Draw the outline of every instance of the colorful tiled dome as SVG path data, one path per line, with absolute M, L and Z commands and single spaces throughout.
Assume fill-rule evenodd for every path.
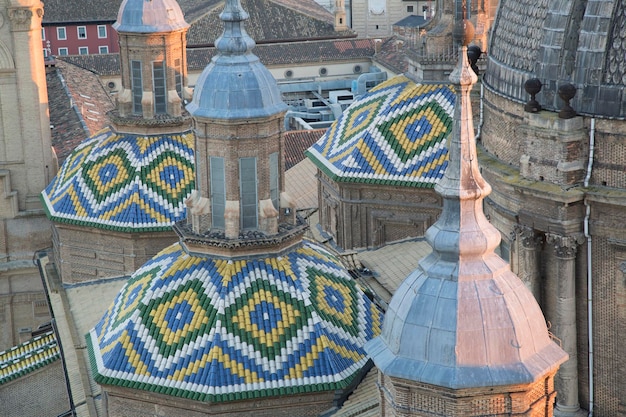
M 195 186 L 193 136 L 191 131 L 181 134 L 159 135 L 139 135 L 118 133 L 110 129 L 106 129 L 80 144 L 66 160 L 55 178 L 42 193 L 42 199 L 49 218 L 53 221 L 123 231 L 148 231 L 169 230 L 174 222 L 184 219 L 186 215 L 185 201 Z
M 430 188 L 443 176 L 447 165 L 447 147 L 446 140 L 452 129 L 452 120 L 455 96 L 449 86 L 440 84 L 416 84 L 404 76 L 397 76 L 374 88 L 350 106 L 319 141 L 305 152 L 320 169 L 336 181 L 347 182 L 360 182 Z
M 96 380 L 102 384 L 119 385 L 203 401 L 218 402 L 304 392 L 340 389 L 347 386 L 368 360 L 363 349 L 364 343 L 380 333 L 381 313 L 359 288 L 336 258 L 314 243 L 306 240 L 283 256 L 234 261 L 187 254 L 179 243 L 168 247 L 137 271 L 129 280 L 101 320 L 87 336 L 92 369 Z

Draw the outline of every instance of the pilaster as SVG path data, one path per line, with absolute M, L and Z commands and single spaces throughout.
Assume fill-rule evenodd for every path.
M 514 226 L 514 236 L 518 242 L 519 254 L 519 267 L 518 276 L 532 293 L 536 300 L 541 306 L 541 275 L 540 252 L 542 248 L 543 238 L 534 228 L 527 226 L 518 224 Z
M 546 296 L 546 310 L 552 313 L 546 317 L 552 322 L 551 332 L 561 341 L 561 347 L 569 354 L 569 359 L 561 365 L 555 379 L 555 385 L 557 393 L 556 406 L 554 415 L 558 417 L 574 417 L 582 414 L 579 403 L 578 392 L 578 367 L 577 344 L 576 309 L 576 269 L 575 264 L 578 248 L 585 240 L 583 234 L 568 236 L 546 233 L 546 243 L 552 247 L 552 253 L 554 261 L 546 270 L 547 280 L 550 284 Z

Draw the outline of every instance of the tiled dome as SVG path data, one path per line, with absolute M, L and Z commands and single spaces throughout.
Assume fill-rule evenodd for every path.
M 113 26 L 118 32 L 136 32 L 141 33 L 168 32 L 183 29 L 189 26 L 185 20 L 181 9 L 176 0 L 124 0 L 119 9 L 117 19 Z
M 416 84 L 404 76 L 397 76 L 377 86 L 352 104 L 328 130 L 324 136 L 306 152 L 316 165 L 337 182 L 358 182 L 432 188 L 443 175 L 447 165 L 447 149 L 446 140 L 452 129 L 452 118 L 455 99 L 454 92 L 445 84 Z
M 305 392 L 340 389 L 346 387 L 368 361 L 362 346 L 379 333 L 381 314 L 350 277 L 337 259 L 317 245 L 306 240 L 283 256 L 238 260 L 218 259 L 186 253 L 180 243 L 168 247 L 137 271 L 122 289 L 112 305 L 87 337 L 91 362 L 96 381 L 103 384 L 118 385 L 203 401 L 217 402 Z
M 166 135 L 139 135 L 118 133 L 110 129 L 106 129 L 80 144 L 65 161 L 55 178 L 42 193 L 43 205 L 52 221 L 124 231 L 146 231 L 169 230 L 174 222 L 185 219 L 186 213 L 185 201 L 195 186 L 193 136 L 191 132 Z

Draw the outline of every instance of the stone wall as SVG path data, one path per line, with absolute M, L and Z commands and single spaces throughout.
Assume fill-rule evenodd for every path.
M 553 416 L 552 403 L 556 394 L 554 390 L 554 372 L 539 378 L 535 382 L 528 384 L 454 390 L 386 376 L 380 373 L 378 382 L 381 399 L 381 417 L 434 417 L 438 416 L 457 417 L 498 416 L 543 417 Z
M 335 183 L 321 171 L 318 172 L 320 199 L 320 223 L 323 230 L 333 236 L 340 247 L 344 249 L 367 248 L 374 248 L 382 246 L 387 243 L 411 237 L 421 237 L 437 218 L 441 211 L 442 200 L 433 189 L 378 185 L 369 185 L 345 183 Z
M 0 387 L 0 414 L 4 417 L 47 416 L 58 416 L 70 409 L 69 403 L 61 361 L 58 360 L 40 369 Z
M 246 401 L 206 402 L 193 401 L 187 399 L 167 396 L 146 391 L 141 391 L 116 387 L 106 387 L 105 400 L 108 417 L 120 417 L 132 415 L 134 417 L 152 417 L 157 416 L 180 417 L 204 417 L 208 416 L 237 417 L 316 417 L 333 407 L 334 392 L 307 393 L 255 399 Z
M 577 121 L 556 124 L 577 123 L 574 130 L 562 129 L 552 123 L 541 126 L 533 122 L 533 117 L 556 121 L 554 113 L 544 112 L 534 115 L 525 114 L 522 105 L 486 90 L 485 99 L 485 124 L 482 137 L 483 153 L 479 156 L 484 177 L 493 186 L 493 192 L 485 201 L 485 212 L 511 245 L 511 265 L 513 270 L 533 291 L 552 326 L 552 332 L 577 353 L 575 368 L 579 403 L 584 410 L 589 407 L 589 363 L 587 299 L 587 252 L 590 244 L 592 281 L 594 364 L 594 414 L 604 416 L 626 416 L 626 402 L 623 395 L 626 390 L 626 349 L 621 341 L 626 333 L 626 326 L 622 325 L 626 312 L 624 300 L 626 293 L 626 263 L 626 178 L 623 174 L 626 167 L 626 124 L 620 120 L 596 119 L 593 123 L 589 117 L 579 117 Z M 555 262 L 560 262 L 558 250 L 571 250 L 575 299 L 574 314 L 576 341 L 569 340 L 557 331 L 554 323 L 560 313 L 556 297 L 562 297 L 561 278 L 556 279 Z M 589 187 L 583 187 L 584 177 L 588 168 L 589 142 L 592 135 L 595 141 L 594 156 Z M 550 236 L 555 233 L 574 239 L 576 245 L 570 249 L 557 247 Z M 578 165 L 575 178 L 557 174 L 556 168 L 575 160 Z M 585 199 L 589 205 L 589 231 L 592 238 L 588 243 L 583 234 L 583 225 L 586 212 Z M 538 166 L 524 166 L 524 155 L 530 156 Z M 572 134 L 578 136 L 571 142 Z
M 160 251 L 179 240 L 174 231 L 159 232 L 125 233 L 101 229 L 60 224 L 56 224 L 54 228 L 54 235 L 53 244 L 55 257 L 63 283 L 72 284 L 106 278 L 130 275 Z

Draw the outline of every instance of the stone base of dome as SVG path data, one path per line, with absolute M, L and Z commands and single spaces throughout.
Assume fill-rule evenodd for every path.
M 296 217 L 296 224 L 280 223 L 278 227 L 278 233 L 273 235 L 267 235 L 259 231 L 242 231 L 237 238 L 233 239 L 226 238 L 223 230 L 210 230 L 199 233 L 194 232 L 192 225 L 185 221 L 176 223 L 173 228 L 180 238 L 181 243 L 187 252 L 197 255 L 209 255 L 213 257 L 234 259 L 233 260 L 246 258 L 251 256 L 270 255 L 276 256 L 289 251 L 300 244 L 303 236 L 309 226 L 302 218 Z
M 385 417 L 396 416 L 433 416 L 466 417 L 490 415 L 507 416 L 531 416 L 552 417 L 554 411 L 553 406 L 556 393 L 554 386 L 554 370 L 538 380 L 528 384 L 480 387 L 454 390 L 392 377 L 379 373 L 378 385 L 381 399 L 381 416 Z
M 108 416 L 149 415 L 161 415 L 185 417 L 227 416 L 248 417 L 266 417 L 317 416 L 332 408 L 335 395 L 335 391 L 304 393 L 293 395 L 284 395 L 273 397 L 267 397 L 250 400 L 238 400 L 223 402 L 215 402 L 191 401 L 185 398 L 179 398 L 147 391 L 143 391 L 126 388 L 104 386 L 108 412 Z

